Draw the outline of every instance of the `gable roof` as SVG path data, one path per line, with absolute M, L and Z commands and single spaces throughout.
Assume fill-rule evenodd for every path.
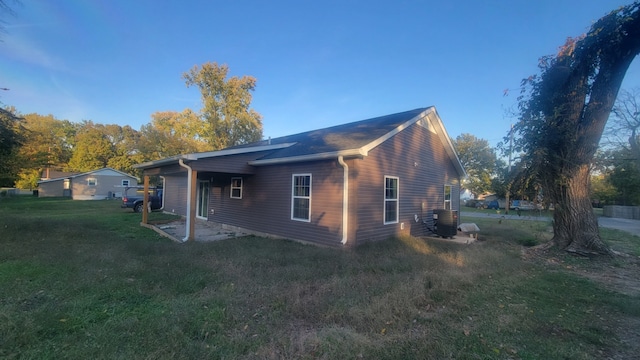
M 45 168 L 42 172 L 41 180 L 46 180 L 59 178 L 63 178 L 78 174 L 80 173 L 78 172 L 66 172 L 55 170 L 49 168 Z
M 423 126 L 436 133 L 444 145 L 446 151 L 458 173 L 462 178 L 466 175 L 449 137 L 435 108 L 431 106 L 349 123 L 261 141 L 227 148 L 222 150 L 204 153 L 188 154 L 141 164 L 133 167 L 144 169 L 172 163 L 177 163 L 180 159 L 189 160 L 244 153 L 273 150 L 259 158 L 249 161 L 249 165 L 258 166 L 335 158 L 339 156 L 348 157 L 362 157 L 367 156 L 368 152 L 401 131 L 418 122 Z
M 66 179 L 71 179 L 83 176 L 92 174 L 97 176 L 102 173 L 109 172 L 114 172 L 127 177 L 137 180 L 137 177 L 117 170 L 109 167 L 99 169 L 95 170 L 81 173 L 74 173 L 71 175 L 54 178 L 38 181 L 38 184 L 50 182 L 59 181 Z

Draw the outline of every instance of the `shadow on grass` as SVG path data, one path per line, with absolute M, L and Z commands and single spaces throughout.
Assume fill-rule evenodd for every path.
M 528 228 L 530 223 L 479 223 L 484 240 L 470 245 L 405 237 L 369 244 L 350 250 L 320 248 L 288 241 L 249 237 L 209 243 L 176 244 L 139 225 L 140 215 L 119 208 L 119 203 L 107 201 L 79 202 L 34 199 L 0 202 L 1 247 L 0 258 L 0 357 L 38 358 L 424 358 L 594 358 L 594 354 L 609 353 L 620 344 L 611 330 L 619 316 L 636 316 L 634 298 L 619 295 L 569 273 L 521 261 L 520 239 L 531 232 L 545 234 L 544 228 Z

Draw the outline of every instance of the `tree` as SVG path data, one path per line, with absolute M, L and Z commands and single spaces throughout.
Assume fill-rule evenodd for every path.
M 614 203 L 618 195 L 617 189 L 609 183 L 608 178 L 605 174 L 596 174 L 591 177 L 591 198 L 594 206 L 601 207 L 602 205 Z
M 15 154 L 21 145 L 23 140 L 21 136 L 21 119 L 16 113 L 15 109 L 11 108 L 0 108 L 0 186 L 12 186 L 17 177 L 17 163 L 15 160 Z
M 66 167 L 72 153 L 77 125 L 65 120 L 59 120 L 51 115 L 44 116 L 34 113 L 23 116 L 21 134 L 23 141 L 14 158 L 19 165 L 18 180 L 15 187 L 27 189 L 35 188 L 44 168 L 55 168 L 60 169 Z
M 71 170 L 83 172 L 97 169 L 107 167 L 110 159 L 115 156 L 113 145 L 107 135 L 104 124 L 95 124 L 91 121 L 83 121 L 78 131 L 76 139 L 76 144 L 71 158 L 68 165 Z
M 473 135 L 465 133 L 460 135 L 453 140 L 453 144 L 457 152 L 461 162 L 467 173 L 468 177 L 464 187 L 470 191 L 473 195 L 477 196 L 491 190 L 492 179 L 495 175 L 497 160 L 495 150 L 491 148 L 487 140 L 480 139 Z
M 543 57 L 539 64 L 542 74 L 523 80 L 522 95 L 519 99 L 520 118 L 514 129 L 519 136 L 515 146 L 524 152 L 525 175 L 538 181 L 555 204 L 553 228 L 554 234 L 551 244 L 570 252 L 584 255 L 612 253 L 600 238 L 597 220 L 592 210 L 589 194 L 590 176 L 590 165 L 627 69 L 640 50 L 640 1 L 611 12 L 594 23 L 587 34 L 576 39 L 569 38 L 556 55 Z
M 107 140 L 111 143 L 113 154 L 107 161 L 107 166 L 117 170 L 129 173 L 133 173 L 137 171 L 132 167 L 136 164 L 144 162 L 144 158 L 138 149 L 141 136 L 139 132 L 127 125 L 123 127 L 113 124 L 104 126 L 104 132 Z
M 35 189 L 39 180 L 41 180 L 42 173 L 40 169 L 24 169 L 18 174 L 18 178 L 15 182 L 15 187 L 19 189 Z
M 24 115 L 23 128 L 24 128 L 23 135 L 24 140 L 20 152 L 20 161 L 24 164 L 23 168 L 35 169 L 47 166 L 54 167 L 65 167 L 71 157 L 75 140 L 77 125 L 65 120 L 58 120 L 52 115 L 43 116 L 35 113 Z
M 194 66 L 189 72 L 182 74 L 187 86 L 198 86 L 203 104 L 201 115 L 208 123 L 208 132 L 205 136 L 212 150 L 216 150 L 240 144 L 258 141 L 262 138 L 262 128 L 261 115 L 249 107 L 252 97 L 251 92 L 255 89 L 256 79 L 250 76 L 226 78 L 229 70 L 227 65 L 219 65 L 215 63 L 207 62 L 200 67 Z
M 616 190 L 616 203 L 622 205 L 640 205 L 640 168 L 630 148 L 620 148 L 616 151 L 613 151 L 611 157 L 611 165 L 606 178 L 607 182 L 613 186 Z
M 0 0 L 0 15 L 2 15 L 7 14 L 12 16 L 15 15 L 15 11 L 12 8 L 8 3 L 10 2 L 15 4 L 19 4 L 19 1 L 15 0 L 11 0 L 7 1 L 3 0 Z M 7 23 L 1 17 L 0 20 L 0 33 L 5 33 L 6 31 L 5 24 Z
M 208 134 L 208 123 L 188 108 L 182 112 L 169 111 L 157 112 L 151 115 L 152 120 L 149 124 L 142 126 L 139 147 L 140 152 L 145 161 L 150 161 L 185 153 L 201 152 L 211 150 L 210 146 L 206 139 L 206 134 Z
M 629 90 L 621 90 L 613 109 L 611 118 L 607 126 L 606 130 L 607 141 L 608 145 L 628 150 L 633 161 L 635 161 L 637 167 L 640 168 L 640 88 L 636 88 Z

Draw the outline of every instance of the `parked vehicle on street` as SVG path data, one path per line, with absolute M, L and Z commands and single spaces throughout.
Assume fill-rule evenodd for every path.
M 518 210 L 534 210 L 536 207 L 534 203 L 530 201 L 524 200 L 513 200 L 509 208 L 517 211 Z
M 124 194 L 122 198 L 121 208 L 130 208 L 137 213 L 141 213 L 143 209 L 144 203 L 144 190 L 137 187 L 132 188 L 126 188 Z M 148 201 L 150 205 L 151 210 L 156 210 L 162 208 L 162 202 L 163 188 L 152 188 L 147 196 L 148 196 Z M 127 193 L 134 191 L 136 192 L 134 194 L 130 195 Z
M 492 200 L 494 201 L 490 201 L 487 205 L 487 209 L 493 209 L 498 210 L 500 207 L 499 202 L 496 200 Z

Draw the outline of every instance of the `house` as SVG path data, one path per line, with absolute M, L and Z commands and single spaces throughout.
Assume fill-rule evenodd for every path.
M 81 173 L 68 173 L 59 177 L 54 178 L 44 179 L 38 182 L 38 197 L 51 197 L 56 196 L 71 197 L 75 200 L 99 200 L 118 197 L 121 197 L 125 187 L 136 186 L 138 182 L 137 178 L 129 174 L 108 167 L 92 171 Z
M 433 225 L 433 209 L 460 209 L 460 184 L 465 173 L 441 120 L 433 106 L 228 148 L 217 151 L 182 155 L 135 165 L 143 171 L 146 187 L 150 176 L 161 176 L 164 180 L 164 211 L 186 216 L 187 228 L 184 240 L 194 239 L 194 219 L 199 218 L 262 235 L 278 237 L 331 246 L 353 246 L 402 234 L 425 235 Z

